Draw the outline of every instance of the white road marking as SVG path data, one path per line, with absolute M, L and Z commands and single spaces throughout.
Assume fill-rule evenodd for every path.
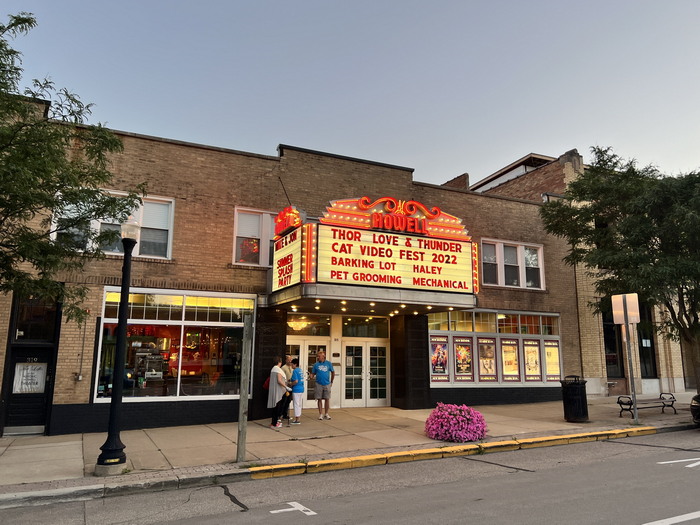
M 695 461 L 695 463 L 690 463 L 692 464 L 685 465 L 685 467 L 690 468 L 700 465 L 700 458 L 691 458 L 689 459 L 675 460 L 671 461 L 659 462 L 656 464 L 670 464 L 675 463 L 690 462 Z
M 278 513 L 294 511 L 299 511 L 303 513 L 308 516 L 314 515 L 318 514 L 303 506 L 297 502 L 288 502 L 291 508 L 287 508 L 276 510 L 269 511 L 272 513 Z
M 700 512 L 696 512 L 687 514 L 647 523 L 642 525 L 671 525 L 688 521 L 698 518 L 700 518 Z

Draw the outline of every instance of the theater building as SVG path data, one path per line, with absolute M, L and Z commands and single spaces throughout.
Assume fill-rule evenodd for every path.
M 275 157 L 120 132 L 125 151 L 112 159 L 113 187 L 107 190 L 118 194 L 146 180 L 150 192 L 134 215 L 142 227 L 132 263 L 125 377 L 112 377 L 122 261 L 121 245 L 105 246 L 106 258 L 90 263 L 81 274 L 60 275 L 62 282 L 87 284 L 89 321 L 81 325 L 65 322 L 59 305 L 11 295 L 0 296 L 0 366 L 2 370 L 0 428 L 6 434 L 33 432 L 53 434 L 105 431 L 113 382 L 120 379 L 124 384 L 123 429 L 236 421 L 238 414 L 244 315 L 253 315 L 253 347 L 249 419 L 266 418 L 266 392 L 261 388 L 274 356 L 288 352 L 299 357 L 304 371 L 313 365 L 317 352 L 324 350 L 336 371 L 331 407 L 391 406 L 406 409 L 430 408 L 440 401 L 475 405 L 561 399 L 561 377 L 583 372 L 575 272 L 561 263 L 567 249 L 563 242 L 544 233 L 539 216 L 540 201 L 470 191 L 466 175 L 442 185 L 415 182 L 410 168 L 281 145 Z M 312 382 L 307 381 L 307 408 L 313 408 Z M 104 221 L 95 228 L 119 227 Z

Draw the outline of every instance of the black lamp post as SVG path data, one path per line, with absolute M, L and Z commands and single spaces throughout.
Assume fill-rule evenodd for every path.
M 121 293 L 118 312 L 118 320 L 115 352 L 113 366 L 112 385 L 108 431 L 108 435 L 104 444 L 100 447 L 102 451 L 97 460 L 95 475 L 106 475 L 117 474 L 121 472 L 120 466 L 126 462 L 125 447 L 120 438 L 121 414 L 125 364 L 129 295 L 132 253 L 138 239 L 140 227 L 137 221 L 131 217 L 121 225 L 121 234 L 124 253 L 122 272 Z

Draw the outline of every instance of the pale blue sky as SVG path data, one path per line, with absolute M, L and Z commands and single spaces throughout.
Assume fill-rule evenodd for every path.
M 24 54 L 25 79 L 48 76 L 96 105 L 92 119 L 119 130 L 272 155 L 280 143 L 413 168 L 415 180 L 440 184 L 466 171 L 476 181 L 531 152 L 556 156 L 576 147 L 587 161 L 591 145 L 612 146 L 618 154 L 656 165 L 665 173 L 674 174 L 700 169 L 700 106 L 697 95 L 700 84 L 700 2 L 693 0 L 483 0 L 197 0 L 121 0 L 114 2 L 87 0 L 4 0 L 1 16 L 27 10 L 38 17 L 38 27 L 12 44 Z

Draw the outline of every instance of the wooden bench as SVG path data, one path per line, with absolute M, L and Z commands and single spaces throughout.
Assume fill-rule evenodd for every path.
M 637 399 L 636 401 L 637 409 L 654 408 L 661 408 L 663 413 L 665 413 L 665 407 L 671 407 L 677 415 L 677 411 L 674 406 L 676 399 L 672 393 L 661 393 L 658 399 Z M 633 412 L 633 401 L 630 396 L 622 395 L 618 397 L 617 402 L 620 407 L 620 412 L 619 417 L 622 417 L 623 411 L 628 411 L 631 415 Z

